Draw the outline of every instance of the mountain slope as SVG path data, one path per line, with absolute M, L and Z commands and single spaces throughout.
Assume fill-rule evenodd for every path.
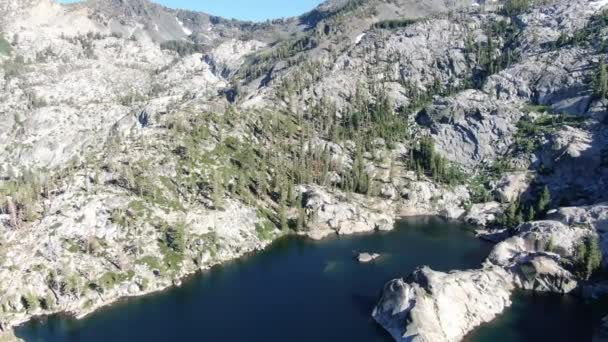
M 169 9 L 144 0 L 95 0 L 68 6 L 45 0 L 3 2 L 0 10 L 4 18 L 0 43 L 0 233 L 0 328 L 7 329 L 36 315 L 68 311 L 80 316 L 123 297 L 164 289 L 188 274 L 262 248 L 279 235 L 297 233 L 319 239 L 327 235 L 391 229 L 395 218 L 406 215 L 434 215 L 469 221 L 490 228 L 509 228 L 495 235 L 506 239 L 482 269 L 448 276 L 423 269 L 406 281 L 391 282 L 374 317 L 397 338 L 418 328 L 425 331 L 424 321 L 411 320 L 419 310 L 404 304 L 401 290 L 414 288 L 411 299 L 434 304 L 437 297 L 419 297 L 434 280 L 447 278 L 446 293 L 489 295 L 481 279 L 503 279 L 494 285 L 506 299 L 514 288 L 535 289 L 521 273 L 532 268 L 544 290 L 568 292 L 585 277 L 574 247 L 597 237 L 604 251 L 608 250 L 608 237 L 603 223 L 607 210 L 600 203 L 608 200 L 607 73 L 605 65 L 607 13 L 603 1 L 505 2 L 476 3 L 464 1 L 331 1 L 300 17 L 257 24 L 221 19 L 201 13 Z M 509 305 L 507 299 L 488 311 L 448 301 L 425 313 L 435 323 L 455 306 L 477 320 L 458 320 L 441 338 L 456 340 Z

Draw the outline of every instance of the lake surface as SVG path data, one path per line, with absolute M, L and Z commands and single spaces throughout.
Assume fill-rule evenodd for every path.
M 391 341 L 390 336 L 373 321 L 370 314 L 386 281 L 407 275 L 420 265 L 429 265 L 434 269 L 443 271 L 477 267 L 488 254 L 492 245 L 476 239 L 467 225 L 432 218 L 403 220 L 393 232 L 333 238 L 317 242 L 293 237 L 281 239 L 262 252 L 212 269 L 186 281 L 182 287 L 144 297 L 129 299 L 101 310 L 82 320 L 56 316 L 34 320 L 18 328 L 16 334 L 27 341 L 229 341 Z M 486 325 L 468 337 L 466 341 L 586 341 L 591 329 L 582 319 L 585 313 L 584 305 L 571 298 L 516 295 L 514 307 L 496 321 Z M 384 256 L 370 264 L 359 264 L 355 259 L 356 252 L 377 252 Z

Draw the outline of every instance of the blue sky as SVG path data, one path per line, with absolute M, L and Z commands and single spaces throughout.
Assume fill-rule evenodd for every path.
M 178 8 L 202 11 L 227 18 L 235 18 L 245 20 L 263 21 L 264 20 L 299 15 L 312 9 L 323 0 L 155 0 L 153 1 L 172 8 Z M 75 2 L 78 0 L 59 0 L 59 2 Z

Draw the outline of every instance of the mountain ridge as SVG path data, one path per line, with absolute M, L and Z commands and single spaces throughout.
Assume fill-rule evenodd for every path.
M 481 5 L 466 1 L 375 0 L 327 3 L 306 17 L 264 24 L 237 23 L 151 6 L 146 2 L 102 1 L 100 7 L 60 6 L 47 1 L 7 1 L 0 8 L 5 13 L 0 40 L 0 229 L 0 325 L 6 330 L 34 316 L 62 312 L 84 315 L 123 297 L 157 291 L 178 283 L 184 276 L 264 247 L 280 235 L 297 234 L 319 239 L 326 236 L 390 229 L 400 216 L 433 215 L 470 222 L 484 228 L 483 237 L 500 242 L 479 270 L 446 274 L 422 268 L 409 277 L 388 283 L 373 317 L 399 341 L 414 333 L 438 342 L 460 340 L 467 332 L 505 310 L 515 289 L 569 293 L 588 285 L 599 293 L 589 276 L 598 275 L 597 253 L 578 253 L 580 248 L 603 252 L 604 266 L 608 260 L 608 194 L 608 72 L 605 61 L 608 15 L 604 1 L 511 1 Z M 463 319 L 441 322 L 453 312 Z M 476 298 L 493 298 L 491 308 Z M 482 279 L 500 279 L 489 286 Z M 428 285 L 438 289 L 429 296 Z

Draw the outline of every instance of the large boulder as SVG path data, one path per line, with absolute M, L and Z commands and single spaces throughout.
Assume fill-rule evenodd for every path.
M 521 262 L 524 262 L 529 255 L 540 252 L 550 252 L 566 258 L 574 255 L 576 248 L 588 236 L 594 233 L 592 230 L 577 226 L 569 226 L 557 221 L 537 221 L 523 224 L 516 228 L 517 234 L 496 245 L 488 258 L 494 263 L 505 266 L 512 266 Z
M 510 203 L 518 200 L 521 195 L 528 189 L 530 185 L 531 177 L 529 173 L 525 172 L 517 172 L 513 173 L 509 173 L 505 175 L 499 180 L 495 190 L 497 198 L 500 202 L 505 203 Z
M 393 337 L 396 341 L 411 342 L 430 342 L 459 341 L 471 330 L 482 323 L 492 320 L 507 307 L 511 305 L 510 295 L 513 288 L 512 275 L 496 265 L 478 270 L 453 272 L 449 273 L 437 272 L 425 267 L 417 270 L 407 280 L 399 279 L 392 280 L 385 285 L 382 296 L 372 315 Z
M 520 261 L 512 270 L 517 274 L 516 281 L 517 287 L 526 290 L 530 290 L 540 292 L 563 293 L 568 293 L 572 291 L 577 287 L 578 283 L 573 274 L 562 267 L 559 263 L 559 258 L 553 255 L 544 255 L 540 254 L 531 256 L 525 261 Z
M 483 227 L 495 221 L 498 216 L 503 210 L 503 205 L 497 202 L 488 202 L 486 203 L 478 203 L 471 205 L 466 214 L 464 218 L 465 221 L 472 224 Z
M 307 213 L 307 235 L 312 238 L 317 239 L 333 234 L 345 235 L 380 230 L 392 230 L 394 225 L 394 210 L 388 202 L 354 194 L 347 195 L 339 192 L 333 192 L 317 186 L 303 186 L 298 189 L 302 194 L 304 207 Z

